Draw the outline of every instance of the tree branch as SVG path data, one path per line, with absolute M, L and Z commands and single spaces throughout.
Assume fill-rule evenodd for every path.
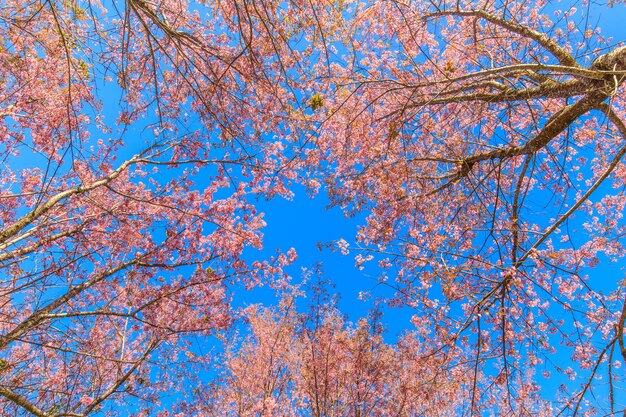
M 50 414 L 41 409 L 28 400 L 27 398 L 4 386 L 0 386 L 0 395 L 6 398 L 10 401 L 37 417 L 54 417 Z
M 472 10 L 468 11 L 458 10 L 445 10 L 432 13 L 426 15 L 425 19 L 432 17 L 450 16 L 469 17 L 477 17 L 488 21 L 509 31 L 534 40 L 557 58 L 561 65 L 568 67 L 580 67 L 575 60 L 568 52 L 557 44 L 545 34 L 532 29 L 526 26 L 501 18 L 495 16 L 483 10 Z

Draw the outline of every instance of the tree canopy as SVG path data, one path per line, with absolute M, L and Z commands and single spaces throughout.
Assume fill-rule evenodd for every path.
M 622 39 L 606 39 L 592 17 L 597 10 L 624 13 L 624 3 L 559 3 L 540 1 L 398 1 L 124 0 L 4 0 L 0 14 L 0 416 L 274 416 L 626 415 L 624 384 L 626 291 L 619 262 L 625 256 L 626 46 Z M 262 248 L 264 223 L 258 200 L 290 197 L 304 189 L 312 196 L 325 194 L 334 208 L 362 220 L 357 236 L 338 236 L 334 248 L 355 258 L 357 268 L 375 269 L 386 307 L 410 309 L 413 317 L 397 340 L 386 340 L 376 313 L 350 324 L 325 288 L 289 276 L 289 265 L 297 263 L 294 248 L 263 259 L 251 259 L 248 248 Z M 259 285 L 268 285 L 279 294 L 279 305 L 233 308 L 232 299 Z M 315 300 L 307 313 L 297 306 L 303 295 Z M 220 346 L 217 353 L 198 348 L 211 343 Z

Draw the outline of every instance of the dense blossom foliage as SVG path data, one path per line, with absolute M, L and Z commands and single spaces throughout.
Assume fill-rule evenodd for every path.
M 623 258 L 626 116 L 626 44 L 604 38 L 589 16 L 599 7 L 623 11 L 623 5 L 558 4 L 540 1 L 259 1 L 255 0 L 193 1 L 4 0 L 0 14 L 0 416 L 175 415 L 500 415 L 617 414 L 626 410 L 624 383 L 626 291 L 616 267 L 594 268 Z M 296 260 L 294 250 L 250 262 L 245 247 L 262 248 L 264 222 L 254 203 L 258 198 L 291 197 L 296 184 L 329 196 L 333 205 L 365 220 L 357 236 L 337 236 L 340 252 L 355 254 L 357 267 L 376 271 L 388 305 L 413 309 L 415 315 L 398 341 L 386 341 L 378 328 L 363 320 L 350 325 L 335 306 L 318 307 L 314 315 L 299 314 L 293 297 L 284 295 L 278 308 L 252 306 L 236 315 L 231 306 L 231 289 L 267 284 L 282 291 L 296 288 L 283 269 Z M 250 334 L 227 341 L 223 357 L 206 354 L 204 343 L 245 316 Z M 214 384 L 200 383 L 210 372 L 220 372 Z M 559 385 L 557 394 L 541 392 L 549 384 Z
M 204 389 L 204 401 L 198 403 L 194 415 L 218 416 L 243 415 L 286 416 L 329 416 L 450 415 L 470 404 L 473 375 L 469 370 L 471 364 L 447 368 L 447 355 L 463 355 L 461 351 L 433 352 L 420 343 L 420 336 L 412 333 L 404 335 L 396 345 L 388 345 L 369 323 L 363 319 L 353 326 L 346 325 L 337 309 L 329 308 L 317 315 L 317 322 L 311 322 L 309 317 L 294 312 L 292 299 L 283 299 L 278 309 L 270 310 L 252 306 L 244 312 L 252 332 L 242 344 L 233 344 L 226 356 L 226 371 L 214 389 Z

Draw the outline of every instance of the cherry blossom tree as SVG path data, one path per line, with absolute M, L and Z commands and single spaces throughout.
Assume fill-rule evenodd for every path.
M 285 186 L 293 177 L 280 141 L 291 129 L 281 114 L 299 103 L 292 87 L 307 54 L 289 47 L 290 38 L 304 35 L 293 23 L 304 10 L 250 2 L 149 2 L 138 0 L 109 3 L 53 0 L 40 2 L 5 1 L 0 12 L 0 161 L 0 399 L 0 415 L 83 416 L 94 414 L 147 415 L 162 404 L 163 396 L 191 390 L 189 381 L 206 360 L 190 336 L 210 335 L 231 324 L 228 285 L 237 282 L 249 287 L 282 274 L 281 268 L 295 258 L 293 252 L 250 263 L 241 258 L 245 246 L 260 248 L 264 222 L 251 203 L 251 196 L 289 195 Z
M 626 45 L 604 38 L 589 18 L 591 4 L 561 9 L 541 1 L 371 1 L 144 1 L 6 1 L 0 16 L 0 415 L 60 416 L 181 414 L 186 415 L 538 415 L 624 412 L 624 381 L 626 297 L 621 275 L 600 280 L 592 267 L 623 258 L 624 168 Z M 222 378 L 200 391 L 199 376 L 213 359 L 195 341 L 228 328 L 233 320 L 230 302 L 232 284 L 252 287 L 264 281 L 285 288 L 284 267 L 295 260 L 294 252 L 248 262 L 245 247 L 261 248 L 263 219 L 254 206 L 255 197 L 291 196 L 295 182 L 329 195 L 334 205 L 367 218 L 354 242 L 339 241 L 343 252 L 355 251 L 359 269 L 375 262 L 380 285 L 394 289 L 388 304 L 415 309 L 410 331 L 391 343 L 365 321 L 350 324 L 333 308 L 312 316 L 300 314 L 287 296 L 276 309 L 251 306 L 245 312 L 252 333 L 227 346 Z M 542 397 L 542 383 L 551 379 L 563 385 L 549 404 Z
M 411 333 L 404 335 L 396 345 L 387 344 L 373 326 L 363 318 L 354 325 L 346 324 L 337 308 L 328 306 L 316 314 L 304 314 L 296 312 L 293 297 L 283 297 L 278 308 L 268 309 L 253 305 L 244 312 L 251 331 L 242 343 L 231 342 L 224 359 L 222 376 L 213 387 L 201 390 L 202 400 L 195 403 L 194 415 L 282 416 L 323 416 L 452 415 L 469 404 L 472 375 L 467 369 L 470 365 L 447 368 L 443 352 L 435 353 L 419 342 L 421 338 Z
M 626 45 L 602 37 L 587 14 L 599 5 L 581 4 L 559 11 L 549 2 L 450 1 L 428 2 L 383 1 L 354 6 L 350 39 L 354 47 L 343 55 L 343 65 L 337 65 L 333 94 L 327 94 L 318 119 L 320 133 L 307 156 L 307 166 L 326 180 L 331 199 L 349 214 L 362 213 L 368 217 L 352 246 L 359 268 L 376 261 L 380 272 L 379 285 L 395 288 L 390 304 L 414 307 L 416 329 L 443 349 L 471 351 L 470 357 L 449 355 L 449 367 L 473 361 L 476 375 L 471 404 L 465 413 L 479 415 L 495 408 L 497 415 L 533 415 L 524 401 L 544 384 L 563 385 L 553 396 L 555 414 L 623 413 L 623 373 L 616 368 L 626 360 L 624 333 L 626 298 L 621 271 L 602 277 L 592 268 L 624 257 L 624 186 Z M 486 385 L 477 373 L 488 369 Z M 343 252 L 351 250 L 346 241 L 339 241 Z

